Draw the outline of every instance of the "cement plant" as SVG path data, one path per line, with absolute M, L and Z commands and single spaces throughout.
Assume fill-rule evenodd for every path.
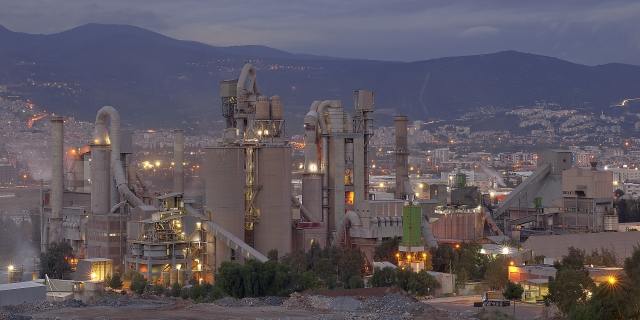
M 628 183 L 637 170 L 604 168 L 594 155 L 576 159 L 576 150 L 554 149 L 527 155 L 476 153 L 453 163 L 447 149 L 436 149 L 433 153 L 412 155 L 411 145 L 421 136 L 421 122 L 406 115 L 395 115 L 391 136 L 376 127 L 375 92 L 354 88 L 352 102 L 319 96 L 301 121 L 285 121 L 286 106 L 276 92 L 262 92 L 255 66 L 247 62 L 237 78 L 220 82 L 221 111 L 225 127 L 215 142 L 203 148 L 204 165 L 188 167 L 185 158 L 185 129 L 170 131 L 172 188 L 159 188 L 146 176 L 144 159 L 135 159 L 134 132 L 120 126 L 129 120 L 126 106 L 106 106 L 97 110 L 91 139 L 85 146 L 65 146 L 66 117 L 48 116 L 50 124 L 51 179 L 38 181 L 40 250 L 44 258 L 52 243 L 66 243 L 73 249 L 72 273 L 65 279 L 41 274 L 37 259 L 18 261 L 7 267 L 6 284 L 0 285 L 0 305 L 23 306 L 3 309 L 2 313 L 69 318 L 77 307 L 122 307 L 130 317 L 165 318 L 161 310 L 180 310 L 174 315 L 192 318 L 191 312 L 235 318 L 250 318 L 253 311 L 227 311 L 254 305 L 271 318 L 339 319 L 345 317 L 431 318 L 468 319 L 475 305 L 496 309 L 512 300 L 527 302 L 518 307 L 523 319 L 543 312 L 543 298 L 553 292 L 554 262 L 558 263 L 575 248 L 593 260 L 583 265 L 596 286 L 625 276 L 621 261 L 631 258 L 640 236 L 638 223 L 621 224 L 615 191 Z M 233 262 L 246 267 L 257 263 L 292 261 L 311 252 L 319 257 L 332 250 L 358 251 L 357 279 L 338 283 L 318 282 L 308 292 L 291 286 L 286 297 L 242 298 L 228 292 L 208 306 L 181 300 L 124 300 L 119 292 L 135 292 L 131 279 L 124 280 L 124 288 L 104 293 L 114 275 L 137 274 L 150 287 L 178 288 L 178 295 L 206 284 L 215 285 Z M 424 275 L 434 282 L 380 291 L 376 274 L 388 269 Z M 505 273 L 502 285 L 478 279 L 480 269 L 502 261 Z M 490 168 L 493 161 L 510 161 L 522 155 L 521 165 L 532 171 L 500 173 Z M 204 191 L 190 195 L 185 189 L 185 175 L 195 169 L 204 175 Z M 519 299 L 501 297 L 502 287 L 512 282 L 523 288 Z M 304 133 L 297 142 L 286 131 L 293 126 Z M 337 262 L 328 260 L 330 275 L 341 275 Z M 381 156 L 391 163 L 387 171 L 375 166 Z M 386 148 L 374 144 L 374 136 L 387 137 Z M 616 257 L 613 264 L 602 264 L 605 253 Z M 303 271 L 319 259 L 302 261 Z M 468 251 L 470 271 L 462 268 Z M 314 266 L 313 280 L 318 281 L 320 270 Z M 118 318 L 117 311 L 104 312 L 110 317 Z M 152 295 L 154 289 L 147 289 L 140 295 Z M 494 300 L 490 292 L 499 292 Z

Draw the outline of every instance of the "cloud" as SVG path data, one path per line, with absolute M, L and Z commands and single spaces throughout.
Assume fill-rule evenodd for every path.
M 472 37 L 488 35 L 497 33 L 500 31 L 498 28 L 486 26 L 480 26 L 478 27 L 470 28 L 460 33 L 461 38 L 462 37 Z

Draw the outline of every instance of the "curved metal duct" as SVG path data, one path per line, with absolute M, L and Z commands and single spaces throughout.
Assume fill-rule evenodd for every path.
M 110 144 L 110 156 L 112 176 L 116 179 L 113 183 L 114 189 L 118 191 L 132 206 L 137 207 L 145 204 L 128 189 L 127 182 L 122 163 L 120 159 L 120 119 L 119 114 L 116 109 L 110 106 L 105 106 L 98 111 L 96 118 L 93 144 Z M 118 193 L 111 191 L 111 201 L 114 206 L 119 202 Z M 107 130 L 106 121 L 107 116 L 110 120 L 110 132 Z
M 356 228 L 358 227 L 362 227 L 361 223 L 360 218 L 356 213 L 352 211 L 348 211 L 344 216 L 342 220 L 336 236 L 331 242 L 331 245 L 334 246 L 338 245 L 341 238 L 344 236 L 345 230 L 348 227 L 352 227 Z
M 429 220 L 427 216 L 422 211 L 422 225 L 421 232 L 426 244 L 429 248 L 438 248 L 438 245 L 436 241 L 432 231 L 429 224 Z
M 244 65 L 244 66 L 240 75 L 239 79 L 237 83 L 237 93 L 238 101 L 244 101 L 244 93 L 245 85 L 248 75 L 249 77 L 249 85 L 246 92 L 257 94 L 259 92 L 257 84 L 255 68 L 252 64 L 248 63 Z M 242 99 L 239 98 L 242 96 Z
M 294 204 L 300 207 L 301 212 L 306 218 L 312 222 L 318 222 L 302 203 L 300 203 L 300 202 L 294 194 L 291 194 L 291 199 Z

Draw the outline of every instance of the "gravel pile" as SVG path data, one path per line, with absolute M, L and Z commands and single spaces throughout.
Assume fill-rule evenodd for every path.
M 383 297 L 368 297 L 363 304 L 362 311 L 369 312 L 401 315 L 404 314 L 410 314 L 425 310 L 431 307 L 419 302 L 415 302 L 408 298 L 397 294 L 390 294 Z
M 294 293 L 281 305 L 288 309 L 296 309 L 319 310 L 329 310 L 332 299 L 328 297 L 322 296 L 304 296 L 298 293 Z
M 284 299 L 280 297 L 273 296 L 269 296 L 271 297 L 249 298 L 244 298 L 239 301 L 244 307 L 253 307 L 274 306 L 282 306 L 283 303 L 285 299 Z
M 336 297 L 331 300 L 329 308 L 333 311 L 358 311 L 362 309 L 363 303 L 353 297 L 349 296 L 343 296 L 339 297 Z
M 344 319 L 363 320 L 400 320 L 413 319 L 413 317 L 402 316 L 396 315 L 384 315 L 374 314 L 356 313 L 351 312 L 347 313 L 343 313 L 325 314 L 318 315 L 309 319 L 316 320 L 340 320 Z
M 285 298 L 274 296 L 271 296 L 263 298 L 263 302 L 265 306 L 282 306 L 285 300 Z
M 243 303 L 234 298 L 230 297 L 224 297 L 224 298 L 217 300 L 213 303 L 218 306 L 227 307 L 243 307 L 244 305 Z

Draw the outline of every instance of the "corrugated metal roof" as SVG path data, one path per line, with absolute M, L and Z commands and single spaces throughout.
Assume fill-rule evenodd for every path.
M 548 258 L 560 259 L 568 253 L 568 248 L 572 246 L 584 250 L 588 255 L 593 250 L 603 248 L 611 250 L 616 253 L 619 259 L 623 259 L 630 256 L 635 246 L 640 246 L 640 232 L 608 232 L 604 233 L 595 233 L 541 236 L 530 236 L 522 246 L 526 249 L 533 249 L 535 256 L 542 255 Z
M 21 282 L 6 284 L 1 284 L 0 287 L 0 291 L 7 291 L 26 288 L 39 287 L 44 287 L 44 285 L 42 284 L 31 281 L 26 281 L 28 282 Z

